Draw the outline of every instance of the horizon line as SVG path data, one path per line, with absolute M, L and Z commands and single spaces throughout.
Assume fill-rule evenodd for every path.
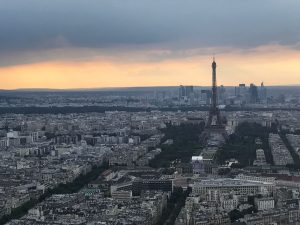
M 37 90 L 44 91 L 70 91 L 75 90 L 79 91 L 90 90 L 103 90 L 103 91 L 111 89 L 124 89 L 143 88 L 172 88 L 176 87 L 185 86 L 202 87 L 209 88 L 212 86 L 208 85 L 197 85 L 187 84 L 189 85 L 183 84 L 182 84 L 174 86 L 174 85 L 167 86 L 169 85 L 155 86 L 127 86 L 121 87 L 123 86 L 105 87 L 97 87 L 77 88 L 49 88 L 45 87 L 27 88 L 4 89 L 0 89 L 0 91 L 39 91 Z M 266 87 L 300 87 L 300 84 L 287 84 L 285 85 L 263 85 Z M 239 85 L 223 85 L 225 87 L 236 87 Z M 219 87 L 222 85 L 217 85 Z M 241 83 L 239 84 L 243 84 L 245 83 Z M 257 85 L 258 87 L 261 85 Z M 247 85 L 250 86 L 250 85 L 251 84 Z

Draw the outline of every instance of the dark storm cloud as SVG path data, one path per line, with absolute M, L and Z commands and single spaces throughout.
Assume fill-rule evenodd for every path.
M 244 49 L 272 43 L 277 43 L 283 45 L 297 45 L 300 41 L 300 0 L 190 0 L 62 0 L 0 0 L 0 54 L 9 54 L 13 52 L 19 52 L 68 47 L 103 48 L 107 49 L 120 47 L 133 48 L 140 46 L 146 48 L 159 47 L 177 50 L 210 47 L 231 47 Z

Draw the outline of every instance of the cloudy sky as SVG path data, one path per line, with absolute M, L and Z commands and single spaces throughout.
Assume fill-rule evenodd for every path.
M 13 0 L 0 0 L 0 89 L 29 88 L 78 88 L 101 87 L 178 85 L 182 84 L 201 85 L 209 85 L 211 80 L 210 66 L 212 57 L 215 53 L 218 65 L 218 84 L 235 85 L 239 83 L 259 83 L 264 81 L 266 85 L 291 85 L 300 84 L 300 0 L 155 0 Z

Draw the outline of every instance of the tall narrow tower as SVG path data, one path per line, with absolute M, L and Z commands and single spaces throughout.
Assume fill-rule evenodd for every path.
M 207 122 L 206 127 L 211 128 L 223 128 L 223 124 L 221 118 L 220 112 L 218 107 L 217 90 L 217 84 L 216 71 L 217 65 L 214 57 L 212 65 L 212 100 L 210 109 L 209 113 L 209 117 Z

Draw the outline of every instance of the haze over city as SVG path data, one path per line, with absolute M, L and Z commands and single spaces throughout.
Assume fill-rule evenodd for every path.
M 0 225 L 300 225 L 300 0 L 293 0 L 84 0 L 0 0 Z
M 145 86 L 211 85 L 209 65 L 214 54 L 218 60 L 219 84 L 235 86 L 239 83 L 259 83 L 264 81 L 266 85 L 300 85 L 300 69 L 299 65 L 300 49 L 300 2 L 296 0 L 287 0 L 245 1 L 235 0 L 225 1 L 193 0 L 186 2 L 178 0 L 150 1 L 146 0 L 112 1 L 52 0 L 39 1 L 35 0 L 3 0 L 0 5 L 0 69 L 0 89 L 37 88 L 91 88 Z

